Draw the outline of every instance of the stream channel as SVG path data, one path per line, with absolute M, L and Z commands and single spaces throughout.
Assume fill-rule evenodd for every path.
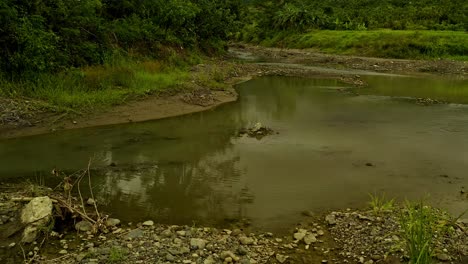
M 452 94 L 468 93 L 468 83 L 464 81 L 437 79 L 433 77 L 409 77 L 368 75 L 362 77 L 369 85 L 357 94 L 341 91 L 349 85 L 330 79 L 309 79 L 289 77 L 261 77 L 236 85 L 240 96 L 237 102 L 226 104 L 210 111 L 155 121 L 72 130 L 21 138 L 0 140 L 0 181 L 7 182 L 27 179 L 54 187 L 61 180 L 51 175 L 53 167 L 68 173 L 86 168 L 89 158 L 93 158 L 92 183 L 98 201 L 113 217 L 132 222 L 150 219 L 163 223 L 223 226 L 240 220 L 250 222 L 255 229 L 279 232 L 289 228 L 301 219 L 301 211 L 308 210 L 318 214 L 337 209 L 367 206 L 370 194 L 382 195 L 402 201 L 423 199 L 454 214 L 460 213 L 468 208 L 468 198 L 460 191 L 468 188 L 468 106 L 461 104 L 420 105 L 405 96 L 421 96 L 449 100 Z M 239 131 L 258 122 L 272 129 L 277 133 L 258 139 L 239 135 Z

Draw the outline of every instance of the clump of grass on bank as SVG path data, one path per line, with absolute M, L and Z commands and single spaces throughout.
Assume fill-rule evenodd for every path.
M 401 218 L 401 224 L 403 232 L 403 237 L 405 240 L 409 256 L 409 262 L 413 264 L 426 264 L 431 262 L 433 251 L 433 238 L 436 231 L 437 223 L 437 219 L 431 208 L 425 205 L 421 202 L 415 205 L 408 203 L 405 209 L 406 209 Z
M 188 61 L 179 57 L 173 56 L 168 60 L 163 61 L 151 60 L 140 60 L 119 57 L 102 65 L 90 66 L 78 69 L 74 69 L 54 74 L 45 73 L 37 74 L 29 78 L 22 78 L 18 80 L 10 81 L 0 77 L 1 95 L 11 97 L 25 97 L 43 100 L 60 110 L 71 109 L 83 112 L 97 108 L 102 108 L 122 103 L 130 98 L 171 90 L 179 89 L 184 82 L 189 79 L 189 65 L 198 61 L 192 58 Z
M 427 30 L 423 31 L 407 30 L 380 30 L 358 31 L 322 30 L 316 30 L 304 34 L 298 33 L 292 33 L 283 31 L 261 41 L 260 44 L 267 46 L 273 46 L 285 48 L 315 48 L 325 53 L 352 55 L 391 58 L 398 58 L 425 59 L 444 58 L 460 60 L 468 60 L 468 36 L 465 32 L 453 31 L 433 31 Z

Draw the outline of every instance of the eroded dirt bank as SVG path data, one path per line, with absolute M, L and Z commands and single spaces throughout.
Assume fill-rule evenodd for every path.
M 9 138 L 54 132 L 60 130 L 145 121 L 170 117 L 212 109 L 222 104 L 237 100 L 237 94 L 233 88 L 234 84 L 257 76 L 268 75 L 296 76 L 310 78 L 333 78 L 355 85 L 363 85 L 362 81 L 353 75 L 352 71 L 346 74 L 342 70 L 354 70 L 398 74 L 425 74 L 448 75 L 465 80 L 468 76 L 468 66 L 466 62 L 443 60 L 428 61 L 418 60 L 401 60 L 331 55 L 314 52 L 310 50 L 290 50 L 242 45 L 233 45 L 226 61 L 220 60 L 211 61 L 205 65 L 198 65 L 193 67 L 191 79 L 185 84 L 186 88 L 175 92 L 148 96 L 127 102 L 103 111 L 91 112 L 84 109 L 79 113 L 55 113 L 43 107 L 43 102 L 26 99 L 0 99 L 0 138 Z M 222 72 L 225 86 L 219 89 L 209 89 L 196 76 L 208 73 L 209 78 L 219 78 L 218 72 Z M 244 58 L 243 62 L 229 62 L 240 58 Z M 270 63 L 250 63 L 255 61 L 262 61 Z

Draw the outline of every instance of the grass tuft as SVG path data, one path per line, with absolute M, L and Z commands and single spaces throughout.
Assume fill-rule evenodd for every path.
M 390 211 L 393 209 L 394 205 L 394 199 L 388 200 L 385 197 L 385 195 L 378 196 L 377 194 L 373 195 L 369 193 L 370 199 L 369 204 L 371 208 L 375 214 L 380 214 L 384 212 Z

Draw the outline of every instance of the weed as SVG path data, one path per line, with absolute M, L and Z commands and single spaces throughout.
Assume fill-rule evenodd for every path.
M 383 194 L 381 196 L 369 194 L 370 198 L 369 204 L 375 214 L 380 214 L 380 213 L 392 210 L 394 206 L 394 200 L 395 199 L 387 200 Z
M 405 240 L 409 256 L 409 263 L 414 264 L 424 264 L 431 263 L 431 259 L 433 250 L 433 239 L 434 235 L 437 231 L 437 218 L 430 207 L 424 205 L 422 201 L 419 204 L 413 204 L 407 203 L 405 210 L 401 218 L 401 224 L 403 233 L 402 235 Z
M 126 259 L 126 255 L 129 253 L 127 251 L 119 247 L 113 247 L 110 249 L 109 256 L 109 261 L 110 263 L 114 263 L 122 261 Z

